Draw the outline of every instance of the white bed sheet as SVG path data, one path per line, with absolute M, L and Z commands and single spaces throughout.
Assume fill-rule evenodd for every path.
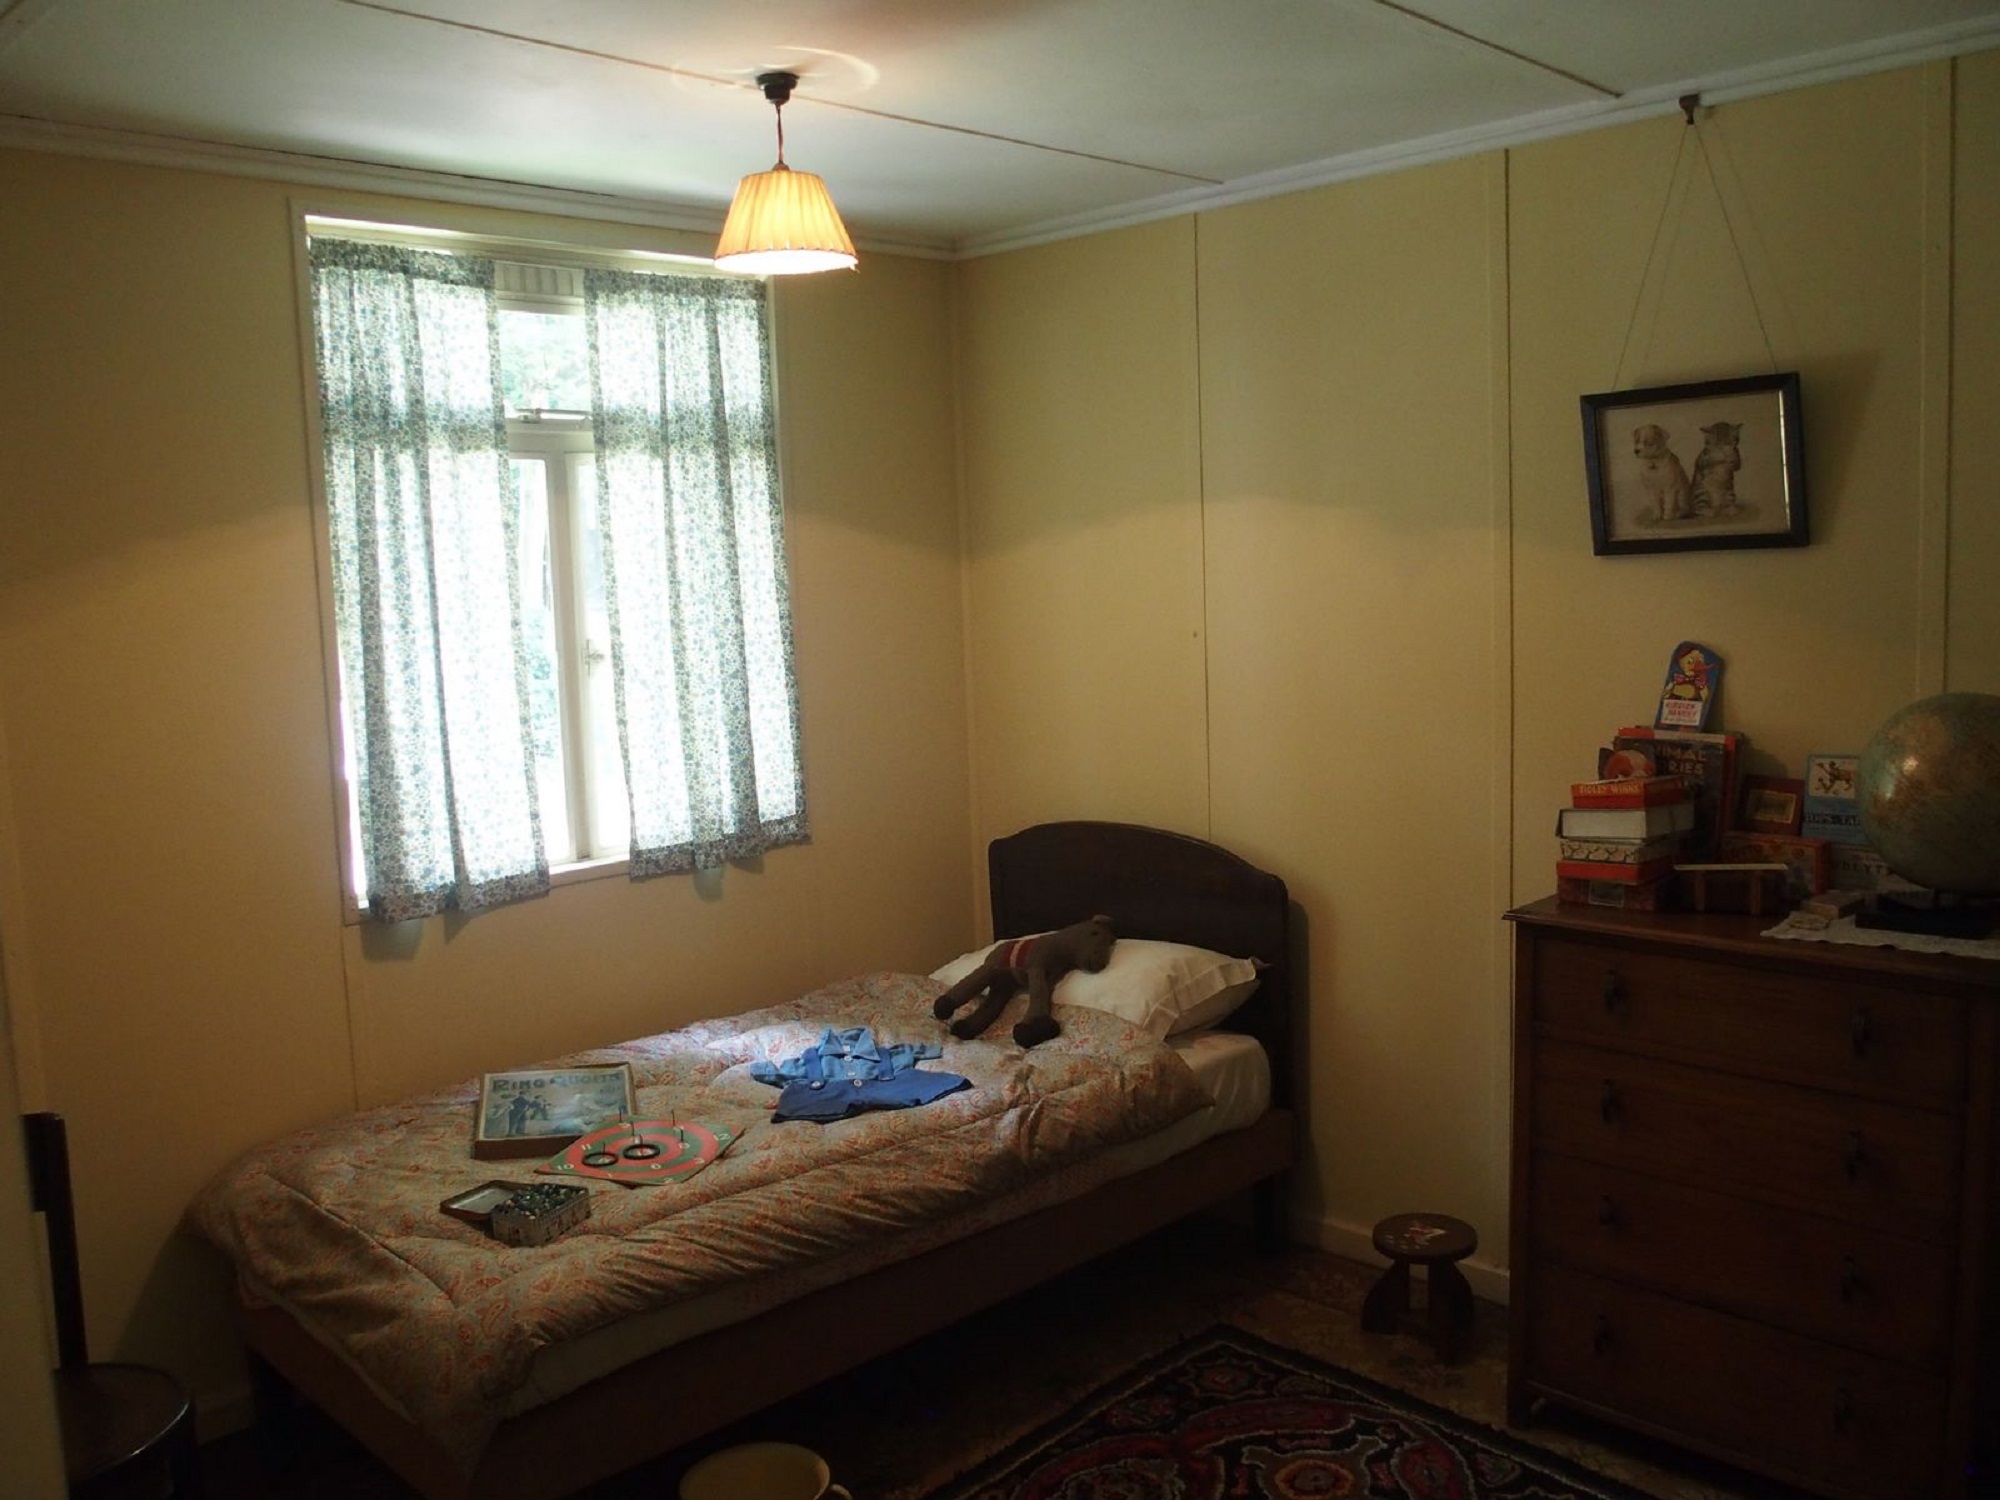
M 1265 1050 L 1255 1039 L 1236 1033 L 1211 1030 L 1169 1040 L 1215 1103 L 1162 1131 L 1074 1167 L 979 1210 L 974 1228 L 984 1228 L 1084 1194 L 1100 1184 L 1154 1166 L 1215 1136 L 1254 1123 L 1270 1103 L 1270 1064 Z M 869 1251 L 827 1262 L 805 1278 L 790 1278 L 780 1287 L 765 1283 L 706 1294 L 544 1349 L 536 1355 L 527 1380 L 508 1400 L 508 1417 L 557 1398 L 631 1362 L 701 1334 L 756 1315 L 806 1292 L 860 1274 L 883 1262 L 881 1251 Z

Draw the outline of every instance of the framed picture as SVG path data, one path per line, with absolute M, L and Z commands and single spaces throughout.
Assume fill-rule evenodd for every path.
M 1581 397 L 1586 471 L 1595 555 L 1804 546 L 1809 538 L 1798 374 L 1794 372 L 1589 395 Z
M 1859 755 L 1855 753 L 1817 753 L 1808 755 L 1805 765 L 1802 834 L 1825 838 L 1837 843 L 1866 844 L 1866 835 L 1860 825 L 1857 786 Z
M 634 1090 L 630 1065 L 618 1064 L 533 1069 L 485 1074 L 482 1084 L 475 1123 L 473 1155 L 481 1160 L 550 1155 L 596 1127 L 634 1112 Z
M 1804 802 L 1804 784 L 1802 780 L 1768 776 L 1753 775 L 1745 777 L 1737 823 L 1741 830 L 1759 833 L 1796 836 L 1800 833 Z

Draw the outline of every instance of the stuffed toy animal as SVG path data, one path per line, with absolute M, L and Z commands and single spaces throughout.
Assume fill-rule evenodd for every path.
M 1102 914 L 1050 933 L 996 944 L 983 961 L 934 1002 L 934 1014 L 942 1021 L 983 990 L 986 997 L 972 1012 L 950 1024 L 951 1033 L 965 1040 L 983 1034 L 1011 998 L 1025 985 L 1030 997 L 1027 1015 L 1013 1027 L 1014 1038 L 1021 1047 L 1030 1048 L 1057 1035 L 1060 1027 L 1051 1014 L 1053 986 L 1072 969 L 1098 973 L 1108 965 L 1116 938 L 1111 918 Z

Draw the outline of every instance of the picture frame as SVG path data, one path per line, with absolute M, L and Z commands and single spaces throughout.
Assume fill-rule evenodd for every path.
M 473 1156 L 479 1159 L 504 1159 L 552 1155 L 599 1125 L 634 1113 L 634 1086 L 630 1064 L 618 1063 L 513 1070 L 484 1074 L 474 1122 Z
M 1800 835 L 1804 803 L 1804 780 L 1764 775 L 1751 775 L 1744 778 L 1737 821 L 1738 829 L 1749 832 L 1787 836 Z
M 1809 530 L 1799 375 L 1788 372 L 1584 395 L 1581 400 L 1586 472 L 1594 555 L 1808 546 Z

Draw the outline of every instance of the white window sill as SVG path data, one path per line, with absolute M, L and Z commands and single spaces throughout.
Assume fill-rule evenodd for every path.
M 624 855 L 599 857 L 552 867 L 550 873 L 550 889 L 627 874 L 630 859 Z M 358 925 L 369 918 L 368 908 L 349 893 L 344 896 L 343 925 Z
M 629 857 L 623 854 L 615 856 L 603 856 L 551 868 L 551 887 L 570 885 L 627 873 L 629 865 Z

